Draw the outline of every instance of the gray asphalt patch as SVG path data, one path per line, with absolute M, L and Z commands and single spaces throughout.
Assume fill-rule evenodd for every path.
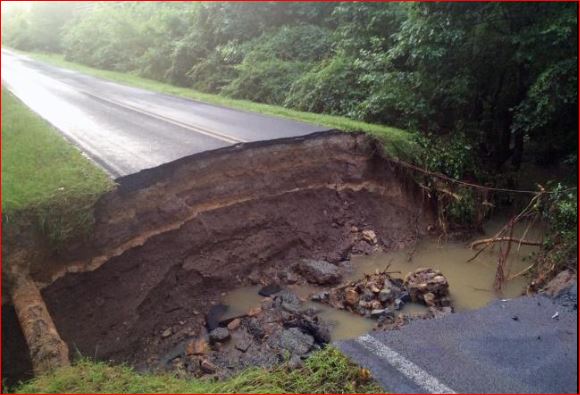
M 445 387 L 450 391 L 478 393 L 577 393 L 577 304 L 568 297 L 557 301 L 540 295 L 532 297 L 523 297 L 506 301 L 498 301 L 480 310 L 454 314 L 438 320 L 421 320 L 412 322 L 401 330 L 371 333 L 372 339 L 416 366 L 420 374 L 403 374 L 396 362 L 377 351 L 369 351 L 368 339 L 361 338 L 337 343 L 338 347 L 354 361 L 370 369 L 373 375 L 386 390 L 394 392 L 418 393 L 433 392 Z M 431 387 L 428 381 L 430 377 L 444 387 Z M 559 302 L 565 300 L 565 305 Z

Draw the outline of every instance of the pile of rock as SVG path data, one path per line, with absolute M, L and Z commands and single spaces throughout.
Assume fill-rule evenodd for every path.
M 311 352 L 320 348 L 331 340 L 328 327 L 319 319 L 315 310 L 306 306 L 300 298 L 290 291 L 273 286 L 268 286 L 259 291 L 263 294 L 272 293 L 270 297 L 264 298 L 260 306 L 256 306 L 244 314 L 233 317 L 227 317 L 225 306 L 219 305 L 213 307 L 206 317 L 206 330 L 194 337 L 182 342 L 161 360 L 165 365 L 197 376 L 206 375 L 224 377 L 243 369 L 256 366 L 270 367 L 289 359 L 289 363 L 296 366 Z
M 404 285 L 408 291 L 412 301 L 417 302 L 422 302 L 430 307 L 446 307 L 451 306 L 451 301 L 449 297 L 449 284 L 447 280 L 440 271 L 429 268 L 420 268 L 406 275 Z
M 336 308 L 349 311 L 366 317 L 380 319 L 389 318 L 394 318 L 394 310 L 400 310 L 405 303 L 411 301 L 410 296 L 403 286 L 402 280 L 391 278 L 387 272 L 378 272 L 371 275 L 367 275 L 362 279 L 333 289 L 329 291 L 320 293 L 313 296 L 312 300 L 326 303 Z
M 409 273 L 404 280 L 391 277 L 389 273 L 385 271 L 372 274 L 366 274 L 362 279 L 313 295 L 311 300 L 331 305 L 338 309 L 349 311 L 365 317 L 377 319 L 380 325 L 387 323 L 393 323 L 397 318 L 396 311 L 402 309 L 405 303 L 413 302 L 424 304 L 429 307 L 428 317 L 440 317 L 452 311 L 449 295 L 449 285 L 447 279 L 437 270 L 421 268 Z

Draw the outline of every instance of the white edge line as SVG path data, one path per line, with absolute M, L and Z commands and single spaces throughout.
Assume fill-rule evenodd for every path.
M 417 385 L 430 393 L 441 394 L 452 394 L 457 393 L 442 383 L 437 379 L 415 364 L 384 344 L 367 334 L 359 337 L 356 341 L 368 350 L 387 362 L 406 377 Z

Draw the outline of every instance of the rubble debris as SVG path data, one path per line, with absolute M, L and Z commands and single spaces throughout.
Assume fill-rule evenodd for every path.
M 404 280 L 397 278 L 392 278 L 387 271 L 377 272 L 373 274 L 365 274 L 363 278 L 311 296 L 311 300 L 327 304 L 337 309 L 344 310 L 369 318 L 376 319 L 379 327 L 391 327 L 395 325 L 402 324 L 405 318 L 399 320 L 400 314 L 396 316 L 395 311 L 400 311 L 406 303 L 413 302 L 425 304 L 429 308 L 420 318 L 440 318 L 452 312 L 451 302 L 449 296 L 447 279 L 438 271 L 422 268 L 409 273 Z
M 318 317 L 317 310 L 307 305 L 294 293 L 286 289 L 282 289 L 275 294 L 262 300 L 259 306 L 252 308 L 248 313 L 233 319 L 221 320 L 214 317 L 219 325 L 206 334 L 205 329 L 175 346 L 161 358 L 165 367 L 175 368 L 176 364 L 195 376 L 210 375 L 214 377 L 225 377 L 245 368 L 259 366 L 268 368 L 288 359 L 298 366 L 303 358 L 313 351 L 330 342 L 330 333 L 328 325 Z M 218 316 L 227 310 L 227 306 L 223 306 L 212 313 Z
M 452 305 L 449 296 L 449 284 L 446 278 L 442 275 L 440 271 L 429 268 L 420 268 L 408 274 L 405 278 L 404 285 L 408 291 L 412 302 L 423 302 L 428 306 L 435 306 L 442 307 Z

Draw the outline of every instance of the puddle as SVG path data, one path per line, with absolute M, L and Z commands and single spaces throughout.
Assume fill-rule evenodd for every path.
M 450 294 L 456 311 L 462 311 L 484 307 L 493 300 L 500 298 L 514 298 L 524 293 L 528 280 L 524 275 L 505 282 L 501 293 L 496 293 L 493 287 L 499 246 L 489 248 L 472 261 L 466 262 L 476 254 L 469 247 L 471 240 L 464 242 L 450 242 L 443 244 L 434 239 L 426 239 L 419 242 L 414 249 L 410 248 L 388 253 L 379 253 L 368 256 L 352 256 L 353 272 L 346 277 L 346 281 L 359 279 L 366 273 L 371 273 L 389 266 L 389 271 L 399 271 L 392 277 L 403 277 L 409 272 L 420 267 L 429 267 L 441 270 L 450 283 Z M 331 336 L 334 341 L 356 337 L 371 331 L 375 327 L 376 321 L 369 319 L 319 303 L 306 302 L 320 311 L 319 317 L 331 325 Z M 231 317 L 243 314 L 253 307 L 259 306 L 264 298 L 258 295 L 259 286 L 237 288 L 229 293 L 223 298 L 223 303 L 229 306 L 225 317 Z M 527 268 L 530 263 L 527 258 L 538 247 L 522 246 L 518 249 L 514 243 L 509 260 L 509 274 L 513 275 Z M 306 301 L 312 293 L 320 292 L 320 288 L 310 285 L 292 285 L 287 287 Z M 478 236 L 473 240 L 494 235 L 504 223 L 505 218 L 499 217 L 487 224 L 484 235 Z M 421 304 L 409 303 L 397 314 L 420 315 L 427 312 L 427 307 Z M 530 240 L 541 240 L 541 230 L 537 227 L 527 231 L 526 238 Z M 525 231 L 525 224 L 514 230 L 514 237 L 521 237 Z M 408 256 L 413 252 L 411 261 Z
M 469 247 L 471 241 L 485 237 L 490 237 L 497 232 L 504 223 L 502 217 L 489 222 L 485 229 L 485 235 L 479 236 L 467 242 L 449 242 L 441 245 L 437 240 L 425 239 L 418 243 L 410 261 L 411 248 L 401 250 L 396 252 L 380 253 L 369 256 L 353 256 L 352 260 L 354 271 L 347 279 L 359 279 L 366 273 L 372 273 L 376 270 L 383 270 L 389 264 L 389 271 L 399 271 L 392 276 L 403 278 L 408 272 L 421 267 L 428 267 L 440 270 L 448 278 L 450 294 L 456 312 L 484 307 L 493 300 L 500 298 L 513 298 L 522 294 L 526 287 L 528 280 L 524 275 L 505 282 L 500 293 L 496 293 L 493 286 L 495 277 L 499 245 L 482 252 L 474 261 L 466 262 L 476 254 Z M 531 246 L 521 246 L 518 251 L 517 244 L 512 244 L 512 249 L 510 254 L 507 278 L 522 271 L 530 265 L 528 258 L 532 252 L 537 251 L 537 247 Z M 530 240 L 541 240 L 541 230 L 537 227 L 528 231 L 526 238 Z M 525 233 L 525 224 L 514 229 L 514 237 L 519 237 Z

